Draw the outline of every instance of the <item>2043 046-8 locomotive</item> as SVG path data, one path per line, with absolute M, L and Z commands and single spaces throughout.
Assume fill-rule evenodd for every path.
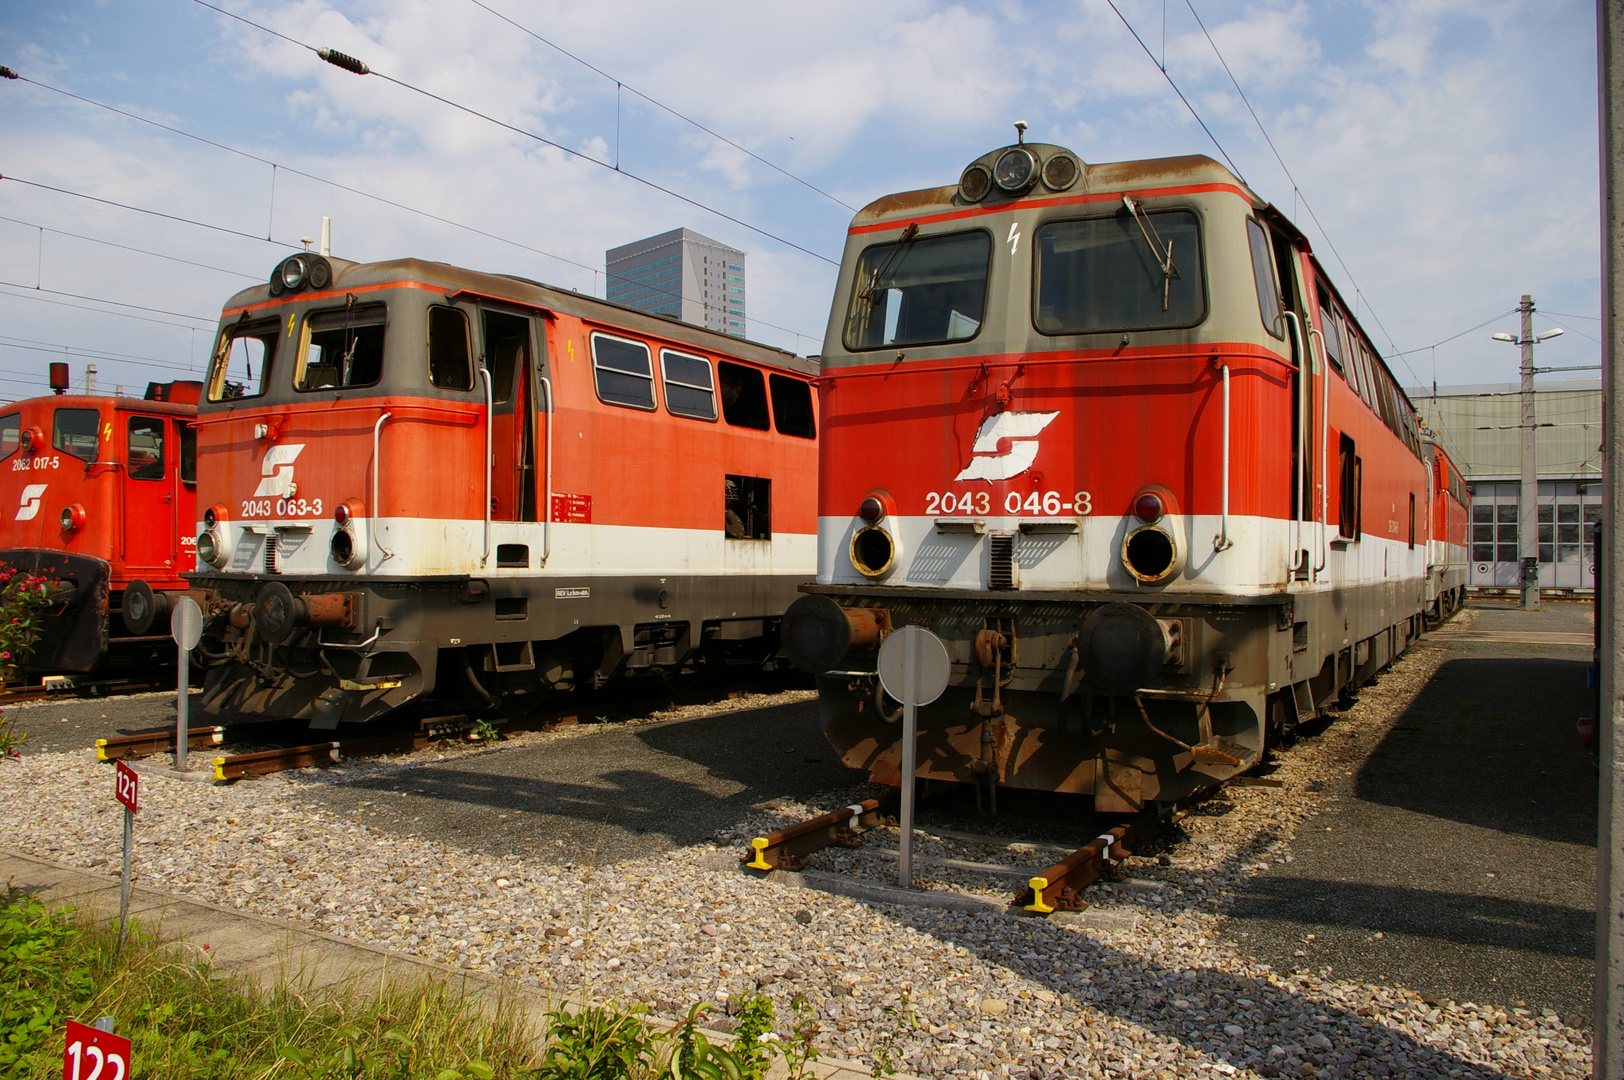
M 818 577 L 784 618 L 789 656 L 818 679 L 824 732 L 846 761 L 884 784 L 900 782 L 900 709 L 875 678 L 876 647 L 890 630 L 916 622 L 945 639 L 953 665 L 949 690 L 919 714 L 918 777 L 1090 795 L 1100 811 L 1129 812 L 1177 799 L 1254 767 L 1270 742 L 1388 664 L 1463 595 L 1464 518 L 1457 472 L 1424 439 L 1416 414 L 1297 228 L 1218 163 L 1200 156 L 1089 165 L 1059 145 L 1007 145 L 968 164 L 957 185 L 888 195 L 860 210 L 850 228 L 822 357 Z
M 373 720 L 405 707 L 522 714 L 567 691 L 624 676 L 678 676 L 733 665 L 776 663 L 780 616 L 815 568 L 816 409 L 811 360 L 532 281 L 413 260 L 361 264 L 304 253 L 279 263 L 269 284 L 241 292 L 227 304 L 197 419 L 199 468 L 198 572 L 189 579 L 204 608 L 205 711 L 218 717 L 305 717 L 315 729 Z

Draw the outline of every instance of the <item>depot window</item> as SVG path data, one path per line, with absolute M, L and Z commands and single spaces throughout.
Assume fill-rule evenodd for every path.
M 769 377 L 775 426 L 779 433 L 809 439 L 816 437 L 816 425 L 810 385 L 804 381 L 783 375 L 773 374 Z
M 473 369 L 467 316 L 458 309 L 442 306 L 431 306 L 428 312 L 428 360 L 430 383 L 437 388 L 464 391 L 473 389 Z
M 872 246 L 861 254 L 855 272 L 845 335 L 846 347 L 853 351 L 908 345 L 944 343 L 970 340 L 979 332 L 984 313 L 991 244 L 990 234 L 978 231 L 906 240 Z
M 643 343 L 601 334 L 592 334 L 592 347 L 596 387 L 599 398 L 606 402 L 627 407 L 649 410 L 656 408 L 650 349 Z
M 380 380 L 383 364 L 386 315 L 385 304 L 375 303 L 313 313 L 306 317 L 304 328 L 304 345 L 295 377 L 295 388 L 301 391 L 372 386 Z
M 667 409 L 671 414 L 709 421 L 716 421 L 717 415 L 713 375 L 709 361 L 704 358 L 662 349 L 661 357 Z
M 93 463 L 97 458 L 99 425 L 99 411 L 94 409 L 60 408 L 55 410 L 53 425 L 53 447 L 57 450 Z
M 20 413 L 12 413 L 0 418 L 0 461 L 9 458 L 20 448 L 21 427 Z
M 1111 216 L 1051 222 L 1036 233 L 1035 326 L 1044 334 L 1077 334 L 1192 327 L 1204 319 L 1206 305 L 1201 234 L 1197 215 L 1185 210 L 1131 213 L 1125 208 Z
M 258 397 L 268 388 L 270 371 L 273 365 L 278 341 L 281 335 L 281 320 L 274 319 L 236 323 L 223 331 L 212 362 L 207 388 L 209 401 L 215 402 Z
M 165 422 L 162 418 L 131 416 L 127 424 L 127 446 L 126 467 L 129 478 L 133 480 L 163 480 L 166 472 L 165 451 Z

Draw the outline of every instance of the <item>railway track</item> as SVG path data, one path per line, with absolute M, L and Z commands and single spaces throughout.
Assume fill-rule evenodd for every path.
M 383 732 L 371 731 L 331 740 L 311 741 L 304 721 L 276 719 L 191 728 L 188 733 L 188 751 L 205 751 L 229 745 L 274 742 L 283 744 L 213 758 L 214 781 L 227 782 L 308 767 L 325 767 L 348 761 L 423 749 L 439 741 L 481 742 L 490 735 L 542 730 L 578 723 L 622 721 L 666 708 L 707 704 L 760 693 L 774 693 L 796 688 L 802 677 L 787 675 L 681 693 L 618 694 L 594 697 L 520 718 L 488 721 L 465 713 L 424 718 L 412 726 L 399 726 Z M 97 760 L 129 760 L 175 752 L 176 728 L 164 727 L 96 739 Z
M 173 688 L 173 675 L 168 678 L 136 679 L 125 678 L 92 680 L 69 676 L 46 676 L 38 682 L 29 683 L 0 693 L 0 708 L 10 705 L 25 704 L 48 699 L 96 698 L 153 691 Z

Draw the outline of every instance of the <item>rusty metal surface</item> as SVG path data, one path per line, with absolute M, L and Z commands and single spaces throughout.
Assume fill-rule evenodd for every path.
M 1046 915 L 1055 911 L 1081 910 L 1089 906 L 1081 898 L 1081 891 L 1105 873 L 1107 868 L 1133 853 L 1135 847 L 1154 837 L 1168 819 L 1168 815 L 1148 813 L 1133 821 L 1114 827 L 1029 880 L 1028 888 L 1017 895 L 1016 902 L 1030 913 Z
M 175 751 L 175 731 L 171 728 L 161 730 L 98 738 L 95 743 L 97 759 L 102 761 L 135 759 Z M 229 728 L 222 726 L 207 726 L 190 729 L 188 733 L 188 750 L 205 750 L 224 743 L 227 739 Z
M 883 823 L 897 808 L 900 791 L 894 791 L 882 796 L 836 810 L 752 840 L 751 845 L 741 856 L 741 862 L 755 870 L 799 869 L 810 854 L 832 845 L 855 846 L 861 833 Z
M 412 732 L 367 739 L 324 742 L 300 746 L 278 748 L 246 754 L 214 758 L 215 781 L 235 780 L 252 776 L 267 775 L 296 768 L 333 765 L 350 758 L 405 752 L 425 747 L 432 741 L 430 736 Z

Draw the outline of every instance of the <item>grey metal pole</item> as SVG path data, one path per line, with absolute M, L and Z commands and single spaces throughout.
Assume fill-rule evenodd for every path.
M 1524 294 L 1519 305 L 1521 316 L 1521 418 L 1522 436 L 1519 547 L 1521 566 L 1521 604 L 1524 609 L 1538 608 L 1540 602 L 1537 571 L 1539 549 L 1538 486 L 1535 439 L 1534 346 L 1532 316 L 1535 309 L 1531 296 Z
M 177 718 L 174 766 L 177 771 L 184 771 L 186 767 L 189 738 L 189 650 L 184 643 L 177 642 Z
M 917 709 L 921 635 L 910 633 L 906 639 L 905 674 L 906 694 L 904 700 L 902 756 L 900 784 L 899 841 L 899 884 L 905 888 L 911 888 L 911 857 L 914 809 L 917 742 Z
M 119 923 L 120 921 L 119 947 L 122 948 L 126 939 L 129 902 L 131 889 L 131 869 L 133 842 L 133 814 L 125 807 L 124 814 L 122 876 L 121 881 Z
M 1624 641 L 1624 575 L 1619 572 L 1624 565 L 1624 441 L 1624 374 L 1618 362 L 1624 354 L 1624 325 L 1619 318 L 1624 296 L 1624 175 L 1617 156 L 1624 151 L 1624 0 L 1600 0 L 1598 7 L 1602 333 L 1604 453 L 1603 468 L 1603 528 L 1597 558 L 1599 582 L 1594 602 L 1599 642 L 1599 834 L 1593 1075 L 1604 1080 L 1624 1080 L 1624 832 L 1624 745 L 1618 737 L 1618 725 L 1624 714 L 1624 666 L 1619 663 L 1618 648 Z

